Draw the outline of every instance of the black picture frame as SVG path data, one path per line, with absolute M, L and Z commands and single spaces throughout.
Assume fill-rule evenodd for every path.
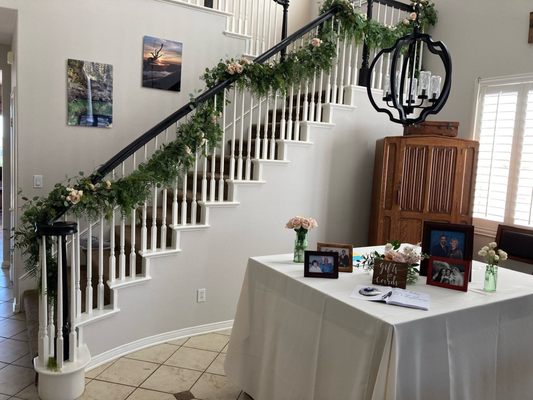
M 429 285 L 437 286 L 449 289 L 458 290 L 466 292 L 468 289 L 468 283 L 471 276 L 471 260 L 465 260 L 449 258 L 435 257 L 431 256 L 428 261 L 427 281 L 425 282 Z
M 473 225 L 465 224 L 455 224 L 429 221 L 425 221 L 423 230 L 422 253 L 431 256 L 435 257 L 457 259 L 471 262 L 473 254 L 473 243 L 474 229 Z M 428 258 L 421 261 L 420 272 L 420 276 L 427 276 L 428 266 Z M 442 246 L 443 236 L 446 243 L 445 247 Z M 437 246 L 441 247 L 440 251 Z
M 334 252 L 318 251 L 305 251 L 304 260 L 304 277 L 328 278 L 333 279 L 337 279 L 339 275 L 339 262 L 338 253 Z M 332 260 L 332 268 L 330 266 Z

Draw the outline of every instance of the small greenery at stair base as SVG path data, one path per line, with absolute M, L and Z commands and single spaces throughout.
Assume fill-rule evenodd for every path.
M 153 186 L 161 187 L 171 185 L 180 174 L 185 173 L 194 162 L 196 154 L 215 147 L 223 134 L 218 120 L 223 108 L 223 102 L 211 99 L 199 105 L 194 114 L 178 126 L 176 139 L 157 150 L 148 161 L 142 163 L 129 175 L 116 180 L 94 183 L 104 178 L 94 175 L 86 177 L 81 171 L 77 177 L 68 179 L 66 183 L 57 184 L 47 197 L 36 197 L 26 202 L 22 208 L 21 220 L 15 233 L 16 245 L 24 253 L 26 270 L 38 275 L 39 249 L 35 227 L 39 224 L 51 223 L 68 208 L 72 214 L 94 220 L 103 215 L 110 216 L 115 208 L 120 208 L 123 214 L 127 214 L 148 199 Z M 284 61 L 261 64 L 243 60 L 237 61 L 233 59 L 219 62 L 213 69 L 207 69 L 203 76 L 208 89 L 220 82 L 237 75 L 236 86 L 241 89 L 247 88 L 256 95 L 263 96 L 273 92 L 286 93 L 289 87 L 312 77 L 318 72 L 331 68 L 336 54 L 336 44 L 339 39 L 347 37 L 361 43 L 364 37 L 371 48 L 388 47 L 397 39 L 413 30 L 412 19 L 406 19 L 394 27 L 384 26 L 375 21 L 368 21 L 364 15 L 357 12 L 347 0 L 326 0 L 322 8 L 322 13 L 334 7 L 337 11 L 335 22 L 325 22 L 318 30 L 317 36 L 301 48 L 286 55 Z M 420 22 L 424 28 L 436 23 L 437 19 L 434 5 L 425 0 L 416 0 L 421 6 Z M 55 284 L 55 261 L 47 255 L 49 269 L 48 278 L 49 296 L 54 297 L 53 289 Z

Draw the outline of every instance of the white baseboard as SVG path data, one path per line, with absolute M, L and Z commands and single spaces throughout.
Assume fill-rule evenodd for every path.
M 135 351 L 172 340 L 208 333 L 231 328 L 233 324 L 233 320 L 229 320 L 227 321 L 217 322 L 168 332 L 141 339 L 118 347 L 92 357 L 91 361 L 87 366 L 86 371 L 93 369 L 105 363 Z

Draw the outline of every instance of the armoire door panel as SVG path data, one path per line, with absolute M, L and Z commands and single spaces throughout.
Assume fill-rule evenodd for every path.
M 427 212 L 432 213 L 438 213 L 451 214 L 453 209 L 454 187 L 457 162 L 457 147 L 433 147 L 431 153 L 431 163 L 429 171 L 428 192 L 428 203 Z
M 396 171 L 396 161 L 398 149 L 398 144 L 393 142 L 386 145 L 384 156 L 385 158 L 385 166 L 383 170 L 383 178 L 385 183 L 384 188 L 384 208 L 387 210 L 391 210 L 395 203 L 394 179 Z
M 399 235 L 398 239 L 403 243 L 407 243 L 416 244 L 421 242 L 423 233 L 423 220 L 419 219 L 400 218 L 399 225 Z
M 408 145 L 404 147 L 402 163 L 402 171 L 400 187 L 399 204 L 400 211 L 407 211 L 424 212 L 424 190 L 427 174 L 428 150 L 428 146 L 410 146 Z
M 475 175 L 470 172 L 472 171 L 476 171 L 477 167 L 477 146 L 466 147 L 462 152 L 463 164 L 463 168 L 462 172 L 463 176 L 459 200 L 460 201 L 459 208 L 459 214 L 463 217 L 471 218 L 472 214 L 473 197 L 474 189 Z

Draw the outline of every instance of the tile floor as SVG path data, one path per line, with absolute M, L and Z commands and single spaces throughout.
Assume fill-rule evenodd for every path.
M 184 338 L 153 346 L 130 354 L 86 372 L 86 391 L 79 400 L 222 400 L 251 400 L 251 398 L 230 383 L 224 373 L 223 365 L 229 340 L 230 330 Z M 34 385 L 35 375 L 29 355 L 25 318 L 24 313 L 12 314 L 12 291 L 6 269 L 0 269 L 0 400 L 14 399 L 27 400 L 38 400 L 37 390 Z

